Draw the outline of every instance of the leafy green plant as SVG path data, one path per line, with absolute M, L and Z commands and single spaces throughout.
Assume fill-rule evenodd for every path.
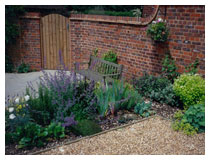
M 94 57 L 98 57 L 98 48 L 95 48 L 93 51 L 93 55 Z
M 175 64 L 175 62 L 169 54 L 166 54 L 166 55 L 162 63 L 162 68 L 161 72 L 162 70 L 162 75 L 168 79 L 173 83 L 174 82 L 174 78 L 175 80 L 179 75 L 178 71 L 177 73 L 177 68 Z
M 151 98 L 151 99 L 161 103 L 161 104 L 165 104 L 164 103 L 169 105 L 172 106 L 182 107 L 183 106 L 182 102 L 178 96 L 177 97 L 173 90 L 173 86 L 174 85 L 170 84 L 169 85 L 164 88 L 165 89 L 160 89 L 157 91 L 152 91 L 150 95 L 149 94 L 149 98 Z
M 72 127 L 73 134 L 74 132 L 76 135 L 80 135 L 85 136 L 91 135 L 102 131 L 102 130 L 98 124 L 93 121 L 89 120 L 83 120 L 79 121 L 77 125 L 73 126 Z
M 145 103 L 144 101 L 141 103 L 137 103 L 137 104 L 134 109 L 134 112 L 141 115 L 141 116 L 146 117 L 150 116 L 150 114 L 151 114 L 149 110 L 150 110 L 151 106 L 151 102 L 149 103 Z
M 169 29 L 167 27 L 165 22 L 162 22 L 164 21 L 160 18 L 159 17 L 157 21 L 153 21 L 152 24 L 149 25 L 147 29 L 147 35 L 151 37 L 151 39 L 153 39 L 155 41 L 159 42 L 163 42 L 167 41 L 169 33 Z
M 172 124 L 172 128 L 176 131 L 181 131 L 185 134 L 191 136 L 189 135 L 193 135 L 197 133 L 197 128 L 195 128 L 189 123 L 184 123 L 184 121 L 179 121 L 181 122 L 177 121 L 176 121 Z
M 142 12 L 140 8 L 137 8 L 132 10 L 134 16 L 137 17 L 137 21 L 140 19 L 138 18 L 142 16 Z
M 185 67 L 185 71 L 183 72 L 191 74 L 196 74 L 197 72 L 197 68 L 199 64 L 199 61 L 196 57 L 196 61 L 195 59 L 194 63 L 190 64 L 189 65 Z
M 189 106 L 200 103 L 204 103 L 205 101 L 205 81 L 202 77 L 198 75 L 182 74 L 181 76 L 176 79 L 173 85 L 173 89 L 176 95 L 180 97 L 180 98 L 183 102 L 185 109 L 188 109 L 189 107 Z
M 5 72 L 6 72 L 10 73 L 14 71 L 14 67 L 13 63 L 8 55 L 5 55 Z
M 40 125 L 39 125 L 35 123 L 31 122 L 29 123 L 25 126 L 22 128 L 18 128 L 17 131 L 16 130 L 18 136 L 22 138 L 20 139 L 19 143 L 18 148 L 22 148 L 29 147 L 37 146 L 39 147 L 44 145 L 44 137 L 48 136 L 47 135 L 47 134 Z
M 114 51 L 110 50 L 111 51 L 106 52 L 102 55 L 102 59 L 103 59 L 110 62 L 115 63 L 117 63 L 117 55 Z
M 137 79 L 134 79 L 133 84 L 134 87 L 135 85 L 135 88 L 141 95 L 152 99 L 163 104 L 164 103 L 168 104 L 172 106 L 179 106 L 181 107 L 183 105 L 180 99 L 175 93 L 173 90 L 173 87 L 170 81 L 166 78 L 158 76 L 158 77 L 153 76 L 146 73 L 143 73 L 145 74 L 141 77 Z
M 156 77 L 152 75 L 150 75 L 146 73 L 143 73 L 145 74 L 137 79 L 134 79 L 133 84 L 133 85 L 138 92 L 142 95 L 148 97 L 151 93 L 153 91 L 157 92 L 158 90 L 162 90 L 167 86 L 171 84 L 169 80 L 165 78 L 161 77 Z
M 105 117 L 106 116 L 108 115 L 109 111 L 110 110 L 112 114 L 116 113 L 119 109 L 131 109 L 137 102 L 141 100 L 141 96 L 134 90 L 130 90 L 128 85 L 124 85 L 124 83 L 123 81 L 119 82 L 120 81 L 114 81 L 111 86 L 106 85 L 105 87 L 101 86 L 97 91 L 96 89 L 96 94 L 98 101 L 98 111 L 100 115 Z
M 49 126 L 48 125 L 46 129 L 45 127 L 45 133 L 46 131 L 45 135 L 46 133 L 48 137 L 57 139 L 59 138 L 63 138 L 65 135 L 65 128 L 61 126 L 61 123 L 58 123 L 58 124 L 54 122 L 52 122 Z
M 50 91 L 48 88 L 41 85 L 39 85 L 38 92 L 38 97 L 29 92 L 29 88 L 26 89 L 26 93 L 31 96 L 28 102 L 28 103 L 30 110 L 30 114 L 31 116 L 36 122 L 37 123 L 41 125 L 49 125 L 51 120 L 54 118 L 55 108 L 52 103 L 52 96 Z
M 204 132 L 205 130 L 205 105 L 203 104 L 195 104 L 197 105 L 190 106 L 188 110 L 185 113 L 183 117 L 183 121 L 185 122 L 189 122 L 192 126 L 198 129 L 198 132 Z
M 205 105 L 203 104 L 195 104 L 197 105 L 190 106 L 189 109 L 188 109 L 184 111 L 179 111 L 175 113 L 174 117 L 175 121 L 174 121 L 172 126 L 174 130 L 178 131 L 182 131 L 186 134 L 189 135 L 193 135 L 198 132 L 198 133 L 206 131 L 205 130 Z
M 110 106 L 109 105 L 111 98 L 111 96 L 113 96 L 111 89 L 109 88 L 107 84 L 106 85 L 105 90 L 102 86 L 98 89 L 97 89 L 95 93 L 97 98 L 98 104 L 97 109 L 100 115 L 104 117 L 108 115 L 108 111 Z M 111 99 L 114 100 L 114 99 L 115 98 Z
M 17 68 L 18 73 L 26 73 L 30 71 L 30 65 L 23 63 L 21 63 Z
M 25 12 L 24 6 L 7 5 L 5 7 L 5 18 L 6 16 L 5 21 L 5 40 L 6 46 L 9 44 L 11 44 L 15 42 L 15 40 L 19 33 L 19 28 L 17 19 L 19 18 L 16 18 L 24 14 Z

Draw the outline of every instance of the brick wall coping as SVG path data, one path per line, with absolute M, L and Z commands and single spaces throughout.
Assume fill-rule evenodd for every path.
M 155 5 L 155 10 L 154 14 L 149 16 L 150 17 L 144 18 L 140 18 L 140 22 L 139 20 L 138 22 L 136 17 L 131 17 L 115 16 L 97 15 L 79 14 L 71 14 L 69 18 L 71 20 L 89 21 L 99 22 L 112 23 L 128 24 L 135 25 L 143 25 L 141 26 L 147 25 L 153 21 L 157 14 L 158 13 L 159 5 L 157 5 L 156 7 Z M 39 19 L 41 18 L 40 13 L 31 13 L 29 12 L 25 15 L 20 17 L 20 18 L 25 19 Z
M 70 20 L 93 21 L 98 22 L 115 23 L 127 24 L 136 25 L 147 25 L 153 21 L 157 14 L 158 13 L 159 5 L 157 5 L 156 7 L 155 5 L 155 10 L 154 14 L 146 18 L 140 18 L 140 21 L 135 20 L 138 18 L 134 17 L 129 17 L 117 16 L 113 16 L 97 15 L 80 14 L 71 14 L 69 18 Z

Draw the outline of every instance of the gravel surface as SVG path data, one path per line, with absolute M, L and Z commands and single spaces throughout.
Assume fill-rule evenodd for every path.
M 144 154 L 149 155 L 165 155 L 163 154 L 172 155 L 179 155 L 177 154 L 186 155 L 201 155 L 205 154 L 205 133 L 194 135 L 196 136 L 187 136 L 180 132 L 175 132 L 171 127 L 171 121 L 164 119 L 160 116 L 156 116 L 149 119 L 120 129 L 108 132 L 104 134 L 98 135 L 91 138 L 86 138 L 74 143 L 55 148 L 41 154 L 48 155 L 56 155 L 60 154 L 77 155 L 133 155 L 140 155 Z

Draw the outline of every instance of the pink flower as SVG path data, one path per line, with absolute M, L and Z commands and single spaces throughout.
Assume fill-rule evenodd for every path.
M 158 18 L 157 22 L 158 21 L 159 22 L 163 22 L 163 19 L 162 18 Z

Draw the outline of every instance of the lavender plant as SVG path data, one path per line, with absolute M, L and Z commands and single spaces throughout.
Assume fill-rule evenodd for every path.
M 43 70 L 43 77 L 40 78 L 39 100 L 41 101 L 43 111 L 48 111 L 49 115 L 47 118 L 53 119 L 53 121 L 62 123 L 62 125 L 66 127 L 76 124 L 75 120 L 86 119 L 88 118 L 90 114 L 96 112 L 96 98 L 94 94 L 95 82 L 90 82 L 88 83 L 83 81 L 82 79 L 77 77 L 74 71 L 68 72 L 62 60 L 61 52 L 59 52 L 60 61 L 61 65 L 60 69 L 53 75 Z M 31 86 L 31 91 L 34 88 Z

